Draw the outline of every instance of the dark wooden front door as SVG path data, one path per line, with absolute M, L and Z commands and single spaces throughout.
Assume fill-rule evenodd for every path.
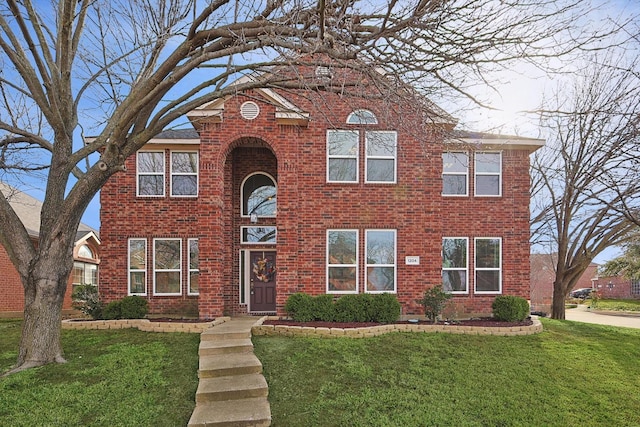
M 250 312 L 276 312 L 276 251 L 252 251 L 250 255 L 251 268 L 250 277 Z

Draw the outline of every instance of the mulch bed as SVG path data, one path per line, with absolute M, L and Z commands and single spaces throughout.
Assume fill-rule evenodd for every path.
M 341 322 L 323 322 L 319 321 L 307 322 L 296 322 L 291 320 L 279 319 L 269 319 L 264 321 L 264 325 L 302 326 L 307 327 L 342 328 L 355 328 L 377 326 L 382 325 L 381 323 L 367 322 L 351 322 L 347 323 Z M 532 319 L 527 319 L 521 322 L 508 322 L 500 321 L 490 318 L 476 318 L 472 319 L 452 321 L 440 321 L 434 324 L 439 325 L 476 326 L 479 327 L 504 327 L 529 326 L 533 324 Z M 424 325 L 433 325 L 433 322 L 421 320 L 417 324 Z M 399 321 L 395 324 L 416 324 L 416 322 L 403 321 Z

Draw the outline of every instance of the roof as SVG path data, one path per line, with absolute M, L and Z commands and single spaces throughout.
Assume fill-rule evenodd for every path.
M 42 209 L 42 202 L 35 198 L 5 183 L 0 182 L 0 190 L 20 219 L 31 237 L 37 237 L 39 234 L 40 220 L 40 213 Z M 98 231 L 86 224 L 80 223 L 76 236 L 75 242 L 79 240 L 87 234 L 93 232 L 97 237 Z
M 483 149 L 497 149 L 504 148 L 517 149 L 522 148 L 530 151 L 534 151 L 545 145 L 545 140 L 541 139 L 510 135 L 493 134 L 480 132 L 476 132 L 461 130 L 454 130 L 445 142 L 451 144 L 461 144 L 481 145 Z

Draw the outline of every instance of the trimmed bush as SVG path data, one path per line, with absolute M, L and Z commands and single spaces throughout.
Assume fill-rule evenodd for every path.
M 314 320 L 322 321 L 331 322 L 335 320 L 335 308 L 333 300 L 333 295 L 328 294 L 324 294 L 313 297 L 313 310 Z
M 121 318 L 121 300 L 117 300 L 109 303 L 104 307 L 102 314 L 102 318 L 105 320 L 115 320 Z
M 510 322 L 519 321 L 526 319 L 530 311 L 529 305 L 526 299 L 519 297 L 507 295 L 500 295 L 502 296 L 497 296 L 492 304 L 493 313 L 493 317 L 498 320 Z
M 372 321 L 382 323 L 392 323 L 399 320 L 401 313 L 401 306 L 395 295 L 388 293 L 383 293 L 381 294 L 377 294 L 372 297 L 371 311 L 373 315 Z
M 139 296 L 127 296 L 120 301 L 120 319 L 140 319 L 145 317 L 149 309 L 147 300 Z
M 314 320 L 314 303 L 313 299 L 310 295 L 302 293 L 295 293 L 289 296 L 285 304 L 285 310 L 289 316 L 295 321 L 306 322 Z
M 338 322 L 367 322 L 372 321 L 371 309 L 372 301 L 371 295 L 367 294 L 355 294 L 351 295 L 344 295 L 337 299 L 335 303 L 335 320 Z
M 91 317 L 92 319 L 97 320 L 102 318 L 102 313 L 104 305 L 99 299 L 98 290 L 96 286 L 90 285 L 80 285 L 75 287 L 72 294 L 72 307 Z

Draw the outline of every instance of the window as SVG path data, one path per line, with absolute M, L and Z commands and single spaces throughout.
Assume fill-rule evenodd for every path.
M 358 182 L 358 164 L 359 142 L 359 131 L 337 130 L 328 130 L 327 133 L 327 182 Z
M 197 196 L 198 192 L 198 152 L 171 152 L 171 196 Z
M 181 239 L 154 239 L 154 295 L 181 295 L 181 264 L 182 260 Z
M 137 196 L 165 196 L 165 187 L 164 183 L 165 175 L 165 161 L 164 152 L 137 152 Z
M 497 238 L 475 238 L 475 289 L 476 293 L 501 293 L 501 239 Z
M 358 230 L 327 230 L 327 293 L 358 293 Z
M 87 245 L 82 245 L 78 250 L 78 257 L 89 259 L 93 259 L 94 257 L 93 253 L 89 246 Z
M 256 173 L 246 177 L 241 187 L 242 209 L 242 216 L 248 216 L 255 215 L 261 217 L 275 217 L 277 206 L 277 191 L 274 179 L 270 176 L 264 173 Z
M 360 110 L 355 110 L 348 116 L 347 121 L 348 124 L 378 124 L 378 120 L 374 113 L 368 110 L 362 109 Z
M 189 261 L 188 291 L 188 294 L 193 295 L 199 294 L 199 288 L 198 284 L 199 274 L 199 254 L 198 239 L 188 239 Z
M 475 155 L 475 196 L 501 196 L 501 153 L 483 152 L 477 152 Z
M 366 182 L 373 183 L 396 183 L 396 145 L 397 133 L 394 131 L 369 131 L 365 133 L 366 157 Z
M 88 263 L 78 262 L 74 262 L 73 273 L 72 286 L 74 287 L 80 285 L 89 285 L 98 286 L 98 270 L 97 265 Z
M 636 295 L 640 295 L 640 280 L 633 280 L 631 283 L 631 295 L 638 296 Z
M 443 190 L 441 194 L 451 196 L 468 196 L 468 153 L 457 152 L 453 153 L 446 152 L 442 154 L 443 166 L 443 173 L 442 177 L 443 185 Z
M 248 244 L 276 244 L 276 233 L 277 235 L 276 227 L 268 226 L 264 227 L 258 226 L 241 226 L 241 243 Z
M 468 265 L 467 260 L 468 248 L 468 238 L 444 238 L 442 250 L 442 273 L 443 287 L 446 292 L 457 293 L 468 293 L 467 271 Z
M 147 256 L 146 239 L 130 239 L 128 247 L 129 256 L 128 257 L 129 280 L 128 287 L 128 295 L 147 295 L 146 285 L 147 281 L 146 278 Z
M 365 253 L 366 292 L 396 292 L 396 230 L 366 230 L 365 245 L 366 255 Z

